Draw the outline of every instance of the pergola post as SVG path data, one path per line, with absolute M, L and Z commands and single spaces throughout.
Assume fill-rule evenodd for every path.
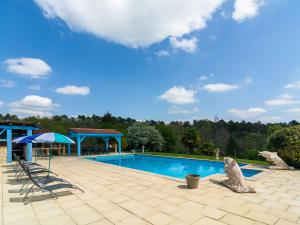
M 81 156 L 81 140 L 80 136 L 78 136 L 76 137 L 77 141 L 77 155 L 80 156 Z
M 6 139 L 7 143 L 7 157 L 6 161 L 7 163 L 11 163 L 12 161 L 12 130 L 11 128 L 7 128 L 6 130 L 7 134 L 6 137 L 7 135 Z
M 26 151 L 27 149 L 26 156 L 26 160 L 28 161 L 32 161 L 32 143 L 27 143 L 27 146 Z M 28 129 L 27 132 L 27 136 L 31 136 L 32 134 L 32 130 Z
M 122 148 L 122 136 L 118 136 L 117 140 L 118 142 L 118 153 L 121 154 Z
M 103 139 L 105 142 L 105 150 L 108 151 L 109 147 L 109 139 L 111 138 L 107 137 L 103 137 Z
M 66 145 L 68 146 L 68 156 L 70 156 L 71 152 L 71 145 L 70 144 Z

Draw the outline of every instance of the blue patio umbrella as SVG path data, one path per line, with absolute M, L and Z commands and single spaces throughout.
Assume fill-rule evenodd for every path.
M 49 156 L 49 171 L 50 169 L 50 164 L 52 152 L 52 144 L 55 143 L 72 144 L 76 143 L 73 140 L 66 136 L 58 133 L 50 132 L 48 133 L 42 133 L 29 136 L 24 136 L 13 140 L 14 143 L 25 143 L 23 144 L 32 143 L 47 143 L 51 144 L 51 146 Z

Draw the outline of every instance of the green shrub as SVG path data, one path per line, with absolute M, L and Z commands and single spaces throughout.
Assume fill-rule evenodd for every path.
M 300 126 L 299 125 L 286 128 L 285 128 L 275 131 L 273 134 L 272 133 L 268 139 L 268 146 L 271 151 L 275 151 L 279 153 L 277 154 L 284 159 L 287 163 L 291 165 L 299 168 L 300 166 Z
M 257 160 L 258 158 L 258 150 L 256 149 L 252 149 L 248 150 L 245 154 L 245 158 L 248 159 L 253 160 Z

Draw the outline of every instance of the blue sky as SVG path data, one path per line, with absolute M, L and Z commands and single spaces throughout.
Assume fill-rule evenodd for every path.
M 136 118 L 140 120 L 149 119 L 169 121 L 174 120 L 213 119 L 215 115 L 224 119 L 271 122 L 299 119 L 300 113 L 300 26 L 299 1 L 285 0 L 204 0 L 142 1 L 138 0 L 110 1 L 84 1 L 75 3 L 70 0 L 59 1 L 41 0 L 29 1 L 12 0 L 0 2 L 0 113 L 13 113 L 22 117 L 31 115 L 48 116 L 59 114 L 66 114 L 70 116 L 100 114 L 110 111 L 113 115 Z

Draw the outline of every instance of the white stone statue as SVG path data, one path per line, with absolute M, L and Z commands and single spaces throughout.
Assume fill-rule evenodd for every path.
M 225 180 L 221 182 L 223 185 L 236 192 L 241 193 L 256 193 L 256 190 L 251 186 L 247 183 L 239 166 L 235 160 L 229 157 L 225 157 L 224 160 L 224 168 L 227 175 L 228 179 Z
M 216 160 L 219 160 L 220 149 L 218 148 L 216 148 L 215 151 L 216 156 Z
M 273 165 L 269 166 L 269 169 L 278 170 L 294 170 L 294 167 L 291 167 L 289 166 L 279 157 L 277 152 L 262 151 L 257 154 L 263 157 L 269 162 Z

